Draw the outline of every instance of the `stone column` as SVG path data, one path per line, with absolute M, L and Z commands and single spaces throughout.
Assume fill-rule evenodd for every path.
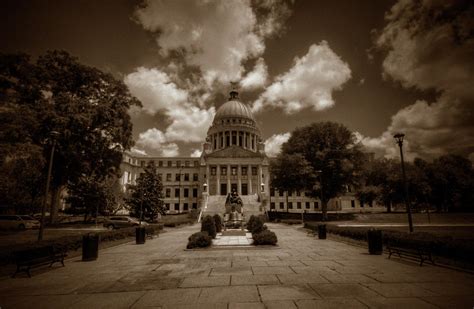
M 210 168 L 209 164 L 206 164 L 206 178 L 207 190 L 207 194 L 210 195 L 210 180 L 209 182 L 210 176 Z
M 241 165 L 238 165 L 237 168 L 237 176 L 238 178 L 237 191 L 240 196 L 242 193 L 241 186 L 242 182 L 241 179 L 242 181 L 241 170 Z
M 218 165 L 216 166 L 217 172 L 216 170 L 217 178 L 216 185 L 217 183 L 217 190 L 216 188 L 217 195 L 221 195 L 220 180 L 220 165 Z
M 253 194 L 252 181 L 252 170 L 251 165 L 248 165 L 247 173 L 248 181 L 248 194 L 251 195 Z
M 258 175 L 257 179 L 258 181 L 257 192 L 261 193 L 262 192 L 261 190 L 262 176 L 261 178 L 262 174 L 262 169 L 261 165 L 258 165 Z
M 231 167 L 228 163 L 227 168 L 227 191 L 228 193 L 231 192 L 231 181 L 230 177 L 231 171 Z

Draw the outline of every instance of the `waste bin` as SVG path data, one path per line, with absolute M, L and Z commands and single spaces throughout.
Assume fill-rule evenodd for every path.
M 145 243 L 146 231 L 145 227 L 137 227 L 136 230 L 136 244 L 143 244 Z
M 82 261 L 92 261 L 97 259 L 98 257 L 99 241 L 99 235 L 97 234 L 89 234 L 83 236 L 82 255 Z
M 326 224 L 319 224 L 318 227 L 318 238 L 321 239 L 326 239 Z
M 375 229 L 371 229 L 369 230 L 368 231 L 368 246 L 369 254 L 374 255 L 380 255 L 383 253 L 383 249 L 382 232 L 383 231 Z

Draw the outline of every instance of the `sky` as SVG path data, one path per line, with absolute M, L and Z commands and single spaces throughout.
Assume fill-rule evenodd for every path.
M 0 2 L 0 51 L 6 53 L 24 52 L 36 57 L 48 50 L 62 49 L 79 58 L 81 62 L 110 73 L 124 82 L 144 106 L 130 110 L 134 127 L 135 153 L 170 156 L 197 156 L 217 108 L 227 101 L 232 82 L 236 84 L 242 101 L 254 111 L 268 155 L 275 155 L 294 129 L 318 121 L 335 121 L 346 125 L 366 148 L 380 156 L 393 157 L 398 155 L 393 134 L 399 132 L 406 134 L 404 146 L 408 160 L 417 157 L 428 159 L 451 153 L 463 155 L 474 161 L 474 2 L 458 0 L 296 1 L 270 0 L 246 1 L 196 1 L 56 0 L 43 1 L 5 0 Z

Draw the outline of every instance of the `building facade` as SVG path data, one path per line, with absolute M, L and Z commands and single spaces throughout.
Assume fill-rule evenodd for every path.
M 304 192 L 288 192 L 270 187 L 269 163 L 271 159 L 265 153 L 265 148 L 259 127 L 249 107 L 245 104 L 240 102 L 236 91 L 231 91 L 229 100 L 218 109 L 202 146 L 202 153 L 199 158 L 189 157 L 159 157 L 147 156 L 125 153 L 121 167 L 123 172 L 121 183 L 125 189 L 128 184 L 134 184 L 137 178 L 149 162 L 153 162 L 162 181 L 165 205 L 170 213 L 178 213 L 187 212 L 192 209 L 207 208 L 209 199 L 213 197 L 225 196 L 229 193 L 235 191 L 242 197 L 255 196 L 264 210 L 271 211 L 300 212 L 316 212 L 320 211 L 321 204 L 319 200 L 306 196 Z M 349 191 L 345 196 L 331 200 L 328 206 L 329 210 L 348 210 L 359 211 L 372 208 L 368 204 L 364 209 Z M 214 199 L 220 203 L 222 199 Z

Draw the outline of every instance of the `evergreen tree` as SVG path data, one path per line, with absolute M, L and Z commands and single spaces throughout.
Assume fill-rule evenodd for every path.
M 157 173 L 156 168 L 153 163 L 148 163 L 144 171 L 137 179 L 135 185 L 130 185 L 128 189 L 131 195 L 126 199 L 126 203 L 132 216 L 138 217 L 138 219 L 142 213 L 142 219 L 155 220 L 159 214 L 165 215 L 165 209 L 163 199 L 163 187 L 160 179 Z

